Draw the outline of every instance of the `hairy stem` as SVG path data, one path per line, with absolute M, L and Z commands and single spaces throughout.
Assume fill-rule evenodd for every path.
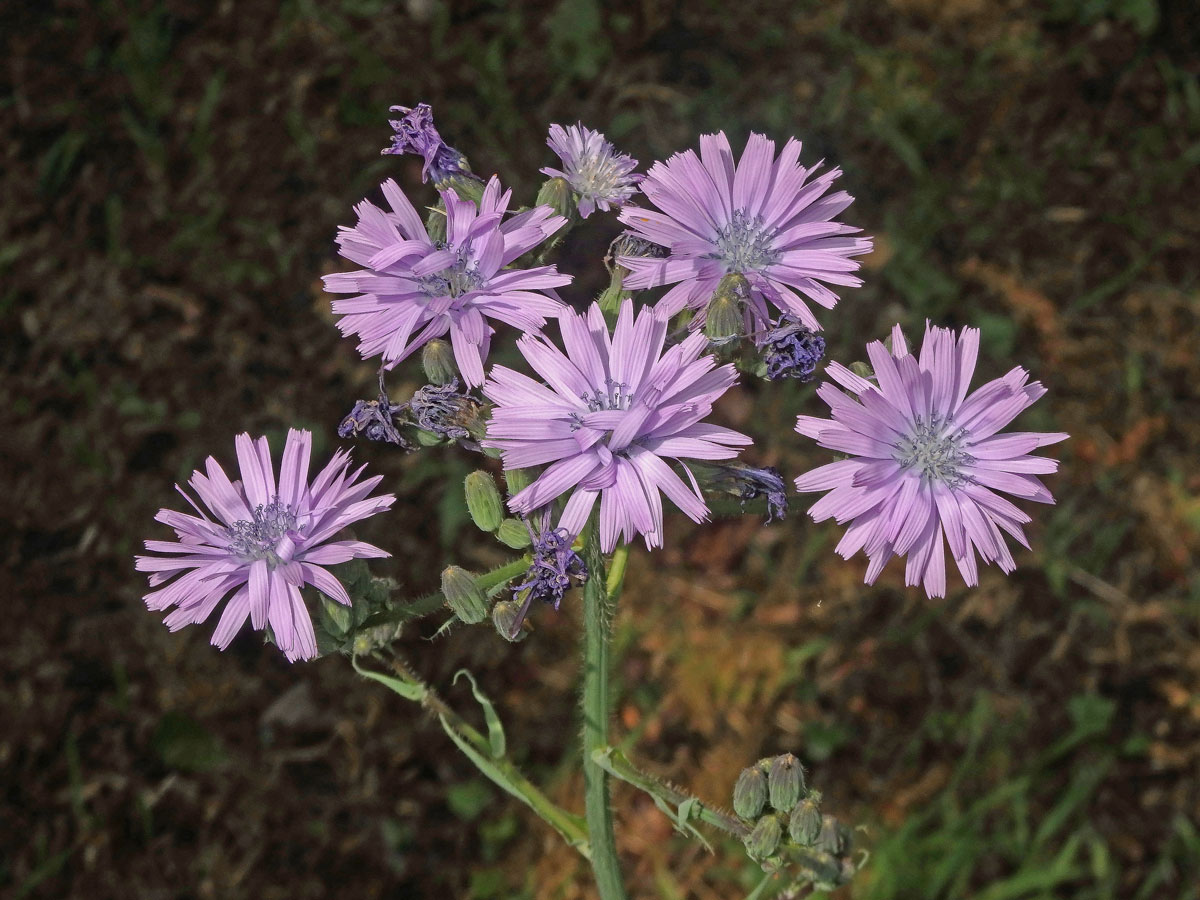
M 592 864 L 601 900 L 625 900 L 626 896 L 620 874 L 609 794 L 608 773 L 593 759 L 593 751 L 606 748 L 609 717 L 609 637 L 612 613 L 606 587 L 606 570 L 601 550 L 597 524 L 594 517 L 587 528 L 583 554 L 589 577 L 584 587 L 584 649 L 582 699 L 583 723 L 583 767 L 585 782 L 585 812 L 592 854 Z
M 359 674 L 383 684 L 401 696 L 418 703 L 437 717 L 444 730 L 481 772 L 503 790 L 521 800 L 552 827 L 585 858 L 590 858 L 591 851 L 584 824 L 579 817 L 557 806 L 535 785 L 526 778 L 508 757 L 494 755 L 491 741 L 461 717 L 434 691 L 397 659 L 391 664 L 395 675 L 387 675 L 361 667 L 357 658 L 352 658 L 352 665 Z
M 745 838 L 750 832 L 750 828 L 738 817 L 706 804 L 682 789 L 645 773 L 639 769 L 616 748 L 607 747 L 593 749 L 593 759 L 611 775 L 641 790 L 657 800 L 679 810 L 686 807 L 689 816 L 726 832 L 740 839 Z

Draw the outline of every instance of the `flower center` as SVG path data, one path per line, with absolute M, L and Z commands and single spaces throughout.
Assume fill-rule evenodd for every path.
M 928 422 L 917 416 L 911 434 L 897 442 L 898 462 L 906 468 L 919 470 L 923 477 L 939 481 L 954 488 L 968 480 L 961 472 L 961 467 L 971 463 L 974 459 L 961 447 L 967 432 L 961 429 L 951 430 L 949 421 L 936 415 Z
M 572 187 L 582 195 L 605 196 L 623 186 L 621 182 L 624 174 L 615 157 L 594 153 L 585 156 L 576 164 L 569 180 Z
M 280 540 L 296 527 L 296 515 L 293 509 L 277 499 L 270 504 L 257 506 L 253 514 L 253 520 L 239 520 L 226 530 L 230 541 L 229 550 L 248 561 L 265 559 L 273 566 L 283 561 L 277 551 Z
M 419 288 L 430 298 L 446 297 L 456 298 L 479 288 L 483 281 L 477 265 L 460 256 L 456 262 L 437 272 L 418 279 Z
M 604 391 L 598 388 L 590 394 L 585 393 L 580 396 L 587 405 L 589 412 L 605 410 L 628 410 L 633 403 L 634 395 L 627 384 L 615 382 L 611 379 L 606 379 Z
M 744 210 L 739 209 L 734 213 L 731 221 L 719 230 L 715 242 L 715 250 L 709 257 L 723 262 L 729 272 L 759 271 L 777 262 L 781 254 L 773 247 L 774 229 L 764 227 L 762 216 L 749 217 Z

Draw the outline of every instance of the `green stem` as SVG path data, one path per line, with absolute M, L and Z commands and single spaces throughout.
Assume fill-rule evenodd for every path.
M 616 549 L 611 558 L 606 584 L 609 605 L 614 607 L 620 596 L 623 586 L 626 571 L 629 552 L 628 544 L 621 544 Z
M 608 773 L 594 761 L 593 751 L 605 748 L 608 742 L 607 733 L 610 714 L 608 685 L 609 665 L 609 634 L 612 614 L 606 590 L 606 574 L 596 521 L 593 517 L 587 528 L 583 554 L 589 575 L 584 588 L 584 661 L 582 693 L 583 728 L 583 767 L 585 783 L 585 814 L 592 853 L 592 864 L 601 900 L 625 900 L 626 896 L 620 873 L 609 794 Z
M 587 832 L 580 818 L 556 805 L 505 756 L 494 756 L 491 741 L 463 719 L 437 695 L 435 691 L 397 661 L 392 664 L 396 675 L 387 675 L 360 667 L 357 657 L 351 657 L 352 665 L 359 674 L 383 684 L 404 698 L 417 702 L 437 716 L 444 730 L 481 772 L 503 790 L 521 800 L 550 825 L 585 858 L 590 859 L 590 849 Z
M 387 612 L 376 613 L 361 624 L 358 628 L 363 629 L 389 624 L 398 623 L 430 614 L 445 606 L 445 596 L 438 591 L 418 598 L 412 602 Z M 525 555 L 476 577 L 476 582 L 485 593 L 512 580 L 527 571 L 532 557 Z
M 677 811 L 687 805 L 688 815 L 741 839 L 745 838 L 750 832 L 750 828 L 738 817 L 709 806 L 685 791 L 641 771 L 616 748 L 607 747 L 593 750 L 593 759 L 611 775 L 641 790 L 657 800 L 675 807 Z

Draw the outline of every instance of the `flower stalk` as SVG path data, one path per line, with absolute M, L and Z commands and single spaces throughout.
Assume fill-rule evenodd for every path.
M 608 772 L 596 762 L 594 752 L 606 748 L 610 706 L 609 688 L 610 636 L 612 613 L 606 581 L 606 570 L 596 518 L 592 517 L 586 529 L 583 553 L 589 576 L 584 588 L 584 649 L 582 695 L 583 724 L 582 733 L 585 788 L 585 814 L 592 853 L 591 860 L 600 897 L 604 900 L 624 900 L 626 895 L 621 878 L 613 825 Z

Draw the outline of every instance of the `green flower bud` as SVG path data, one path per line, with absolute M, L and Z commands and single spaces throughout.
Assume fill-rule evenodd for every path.
M 619 265 L 614 265 L 611 270 L 609 286 L 603 291 L 597 299 L 603 313 L 614 313 L 618 312 L 622 300 L 628 295 L 623 286 L 623 280 L 628 270 Z
M 773 815 L 768 815 L 758 821 L 751 833 L 744 840 L 748 855 L 757 861 L 766 859 L 774 854 L 778 848 L 782 835 L 782 829 L 778 818 Z
M 514 629 L 521 613 L 521 604 L 513 600 L 501 600 L 496 603 L 492 610 L 492 621 L 497 631 L 502 637 L 511 642 L 518 642 L 526 638 L 526 632 L 522 630 L 517 630 L 514 636 Z
M 733 791 L 733 807 L 737 815 L 746 819 L 754 819 L 760 815 L 766 803 L 768 794 L 766 775 L 758 766 L 753 766 L 742 771 L 738 778 Z
M 504 474 L 508 489 L 509 497 L 513 496 L 533 482 L 533 472 L 529 469 L 506 469 Z
M 816 840 L 821 830 L 822 824 L 821 814 L 817 804 L 811 796 L 800 801 L 792 811 L 789 822 L 789 836 L 794 843 L 806 847 L 811 846 Z
M 549 205 L 557 214 L 570 218 L 576 211 L 576 203 L 570 186 L 566 179 L 556 176 L 548 179 L 541 187 L 537 196 L 536 205 Z
M 822 817 L 820 832 L 815 843 L 816 849 L 839 857 L 847 849 L 849 841 L 849 830 L 839 824 L 835 817 L 827 814 Z
M 874 377 L 874 372 L 869 364 L 861 361 L 855 361 L 850 364 L 849 369 L 855 374 L 865 379 L 870 379 Z
M 527 526 L 519 520 L 514 518 L 506 518 L 500 525 L 496 532 L 496 536 L 500 542 L 513 549 L 521 550 L 531 545 L 531 538 Z
M 771 805 L 781 812 L 788 812 L 798 801 L 805 790 L 803 769 L 796 757 L 789 753 L 775 758 L 770 765 L 768 780 Z
M 731 273 L 723 277 L 707 306 L 704 329 L 707 336 L 714 342 L 725 342 L 742 334 L 744 323 L 742 304 L 747 294 L 747 282 L 744 276 L 738 273 Z
M 441 339 L 435 339 L 426 343 L 422 351 L 422 368 L 430 382 L 436 384 L 447 384 L 458 376 L 458 370 L 450 344 Z
M 429 211 L 425 224 L 430 240 L 439 245 L 445 243 L 447 219 L 444 205 L 440 199 L 436 206 Z
M 449 566 L 442 572 L 441 579 L 442 591 L 450 608 L 464 623 L 473 624 L 482 621 L 488 614 L 488 600 L 471 573 L 457 566 Z
M 486 532 L 493 532 L 497 530 L 504 518 L 504 511 L 501 497 L 492 476 L 484 471 L 477 470 L 466 477 L 464 485 L 467 505 L 470 516 L 477 527 Z

